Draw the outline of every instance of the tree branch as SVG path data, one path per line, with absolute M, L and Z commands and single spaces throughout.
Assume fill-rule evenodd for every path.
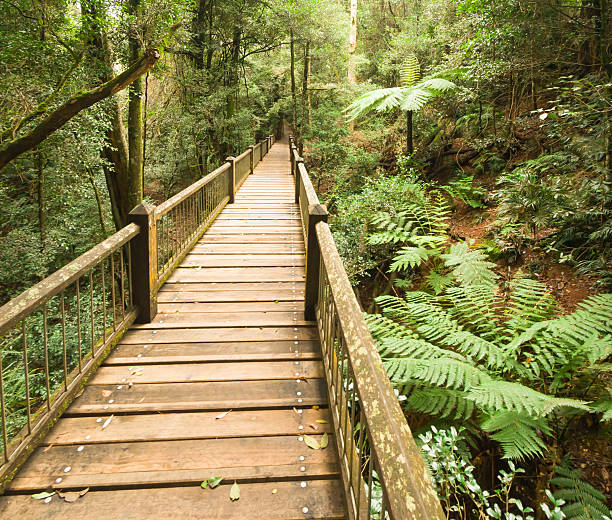
M 156 64 L 160 57 L 158 49 L 148 49 L 139 60 L 121 74 L 107 82 L 89 91 L 72 96 L 69 100 L 52 112 L 35 127 L 26 134 L 9 142 L 0 149 L 0 170 L 11 161 L 22 154 L 34 148 L 53 133 L 64 125 L 73 117 L 83 110 L 112 95 L 124 89 L 140 76 L 148 71 Z

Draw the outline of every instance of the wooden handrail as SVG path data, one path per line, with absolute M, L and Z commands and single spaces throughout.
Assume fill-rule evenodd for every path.
M 393 520 L 441 520 L 445 517 L 427 469 L 398 402 L 345 270 L 327 222 L 327 212 L 320 203 L 305 166 L 290 135 L 290 157 L 296 184 L 296 198 L 302 217 L 306 247 L 305 319 L 317 319 L 328 388 L 328 395 L 341 462 L 342 475 L 350 518 L 370 518 L 368 504 L 372 499 L 372 472 L 378 473 L 383 495 L 380 517 L 385 518 L 385 510 Z M 365 480 L 362 471 L 368 466 L 369 478 Z M 364 503 L 364 493 L 369 493 L 369 499 Z
M 62 291 L 129 241 L 139 233 L 139 227 L 133 223 L 125 227 L 41 281 L 4 305 L 0 309 L 0 336 L 4 334 L 25 317 L 29 315 L 39 307 Z

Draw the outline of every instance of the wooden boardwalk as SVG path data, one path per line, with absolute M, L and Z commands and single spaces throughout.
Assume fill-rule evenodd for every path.
M 277 142 L 240 189 L 233 204 L 227 206 L 158 293 L 159 312 L 151 324 L 133 326 L 12 481 L 0 503 L 0 518 L 159 519 L 345 519 L 345 506 L 331 418 L 327 409 L 326 385 L 315 323 L 304 321 L 304 243 L 286 143 Z M 90 488 L 85 495 L 70 504 L 56 495 L 47 503 L 29 495 L 53 488 L 65 492 Z M 330 438 L 326 449 L 315 450 L 306 446 L 305 434 L 320 442 L 325 432 Z M 200 489 L 200 481 L 218 475 L 224 479 L 216 489 Z M 230 501 L 230 489 L 236 480 L 240 489 L 240 500 Z

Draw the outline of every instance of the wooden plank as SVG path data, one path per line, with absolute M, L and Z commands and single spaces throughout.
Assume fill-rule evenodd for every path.
M 194 255 L 190 254 L 185 258 L 181 264 L 181 268 L 192 267 L 205 267 L 209 268 L 218 267 L 260 267 L 283 266 L 305 266 L 305 257 L 302 255 L 219 255 L 212 254 L 200 255 Z
M 294 289 L 299 292 L 304 290 L 304 281 L 297 281 L 295 282 L 223 282 L 217 283 L 213 282 L 207 283 L 166 283 L 161 287 L 160 292 L 169 291 L 238 291 L 242 292 L 247 291 L 263 291 L 270 292 L 287 290 L 290 291 Z
M 293 340 L 291 341 L 261 342 L 252 341 L 243 342 L 180 343 L 174 344 L 126 344 L 120 343 L 105 361 L 105 365 L 133 365 L 139 363 L 177 363 L 219 361 L 288 360 L 319 359 L 321 354 L 318 341 L 300 341 L 298 350 L 299 355 L 295 357 Z
M 298 255 L 304 255 L 304 248 L 303 243 L 297 241 L 295 245 L 286 242 L 282 243 L 247 243 L 247 241 L 240 238 L 240 243 L 198 243 L 191 251 L 192 254 L 202 254 L 206 253 L 221 254 L 259 254 L 282 253 L 287 254 L 292 253 Z M 254 237 L 259 237 L 259 234 L 255 234 Z
M 264 227 L 268 226 L 277 227 L 295 227 L 301 224 L 301 219 L 297 218 L 287 218 L 265 219 L 249 219 L 245 218 L 243 219 L 216 219 L 211 228 L 244 226 L 245 227 Z
M 318 332 L 313 327 L 246 327 L 244 328 L 208 328 L 192 330 L 187 329 L 139 330 L 130 330 L 123 336 L 122 343 L 129 344 L 147 344 L 195 342 L 233 342 L 256 341 L 285 341 L 290 340 L 299 341 L 308 340 L 306 341 L 318 340 Z
M 232 410 L 274 408 L 290 408 L 296 405 L 296 385 L 294 381 L 283 380 L 271 381 L 240 381 L 185 383 L 135 384 L 130 388 L 124 385 L 90 385 L 85 388 L 83 395 L 76 400 L 67 411 L 66 416 L 72 416 L 86 414 L 108 414 L 144 412 Z M 326 405 L 326 385 L 322 379 L 313 379 L 300 387 L 303 401 L 300 406 L 309 407 L 315 405 L 322 406 Z
M 322 363 L 318 361 L 303 361 L 297 366 L 291 361 L 255 361 L 251 362 L 172 364 L 119 366 L 103 365 L 88 382 L 92 385 L 122 384 L 130 381 L 135 384 L 222 381 L 285 380 L 283 379 L 295 380 L 300 377 L 311 379 L 324 377 Z M 296 382 L 296 387 L 301 384 Z
M 285 312 L 294 311 L 303 311 L 303 304 L 297 302 L 275 301 L 264 301 L 262 302 L 242 302 L 220 303 L 164 303 L 158 304 L 158 316 L 162 316 L 170 314 L 211 312 L 216 313 L 241 312 L 262 312 L 269 311 L 276 312 L 281 311 Z
M 236 291 L 221 290 L 217 291 L 211 290 L 201 291 L 193 290 L 195 291 L 182 290 L 175 292 L 170 287 L 164 291 L 158 293 L 158 303 L 170 303 L 183 302 L 187 303 L 196 302 L 267 302 L 271 301 L 286 302 L 304 301 L 304 293 L 303 288 L 294 292 L 290 289 L 283 290 L 267 291 L 263 288 L 259 291 L 255 290 L 245 291 L 240 292 Z M 189 285 L 187 284 L 170 284 L 173 285 Z
M 41 500 L 33 500 L 29 495 L 15 495 L 0 498 L 0 516 L 7 519 L 20 518 L 26 519 L 41 518 L 48 520 L 65 520 L 67 513 L 80 520 L 93 520 L 119 518 L 123 520 L 166 520 L 173 518 L 207 520 L 266 520 L 341 519 L 345 517 L 342 486 L 338 480 L 315 480 L 308 482 L 307 488 L 302 488 L 300 482 L 245 483 L 240 485 L 241 499 L 234 502 L 229 499 L 231 481 L 214 489 L 205 491 L 198 486 L 170 488 L 130 489 L 102 491 L 91 491 L 75 502 L 69 504 L 55 496 L 48 504 Z M 302 512 L 302 507 L 308 507 L 308 515 Z
M 223 243 L 242 244 L 252 243 L 269 244 L 281 244 L 294 243 L 297 251 L 299 245 L 301 245 L 300 254 L 304 255 L 303 240 L 303 234 L 301 232 L 293 234 L 246 234 L 240 235 L 230 234 L 206 235 L 200 240 L 199 244 Z M 193 249 L 190 254 L 194 253 Z M 264 250 L 263 254 L 266 254 Z
M 227 268 L 204 269 L 182 268 L 178 267 L 168 278 L 168 282 L 222 282 L 243 281 L 247 282 L 260 281 L 266 281 L 270 282 L 283 281 L 304 280 L 305 272 L 303 267 L 261 267 Z
M 281 312 L 270 311 L 234 313 L 175 313 L 168 315 L 158 314 L 150 323 L 133 325 L 131 329 L 156 329 L 189 328 L 197 329 L 202 328 L 235 327 L 288 326 L 314 326 L 315 322 L 304 320 L 304 313 L 296 310 Z
M 96 417 L 85 417 L 61 418 L 45 439 L 45 444 L 61 445 L 72 444 L 91 444 L 115 442 L 137 442 L 161 440 L 206 439 L 240 437 L 255 437 L 285 435 L 293 437 L 296 443 L 300 442 L 297 437 L 304 431 L 299 429 L 299 425 L 316 424 L 316 420 L 325 420 L 329 423 L 321 424 L 320 433 L 331 433 L 331 417 L 326 409 L 304 409 L 300 416 L 290 409 L 282 410 L 231 411 L 221 419 L 216 419 L 218 412 L 159 413 L 139 415 L 115 415 L 106 429 L 102 428 L 105 417 L 98 423 Z M 304 452 L 307 447 L 303 445 Z

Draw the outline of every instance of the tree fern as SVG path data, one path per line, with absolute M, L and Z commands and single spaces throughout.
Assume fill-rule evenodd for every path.
M 562 424 L 581 413 L 601 413 L 604 419 L 612 418 L 610 396 L 605 390 L 605 381 L 594 376 L 594 370 L 606 371 L 606 360 L 612 353 L 612 295 L 598 295 L 585 300 L 573 314 L 554 318 L 556 305 L 546 288 L 539 282 L 519 277 L 511 281 L 507 297 L 499 291 L 490 264 L 479 251 L 471 251 L 466 244 L 457 244 L 442 256 L 454 284 L 443 293 L 435 296 L 423 291 L 407 292 L 405 297 L 383 296 L 376 299 L 383 315 L 368 317 L 384 363 L 393 383 L 408 397 L 404 404 L 413 411 L 446 417 L 461 417 L 478 423 L 483 433 L 500 443 L 506 457 L 523 458 L 540 455 L 555 432 L 566 431 Z M 553 413 L 558 426 L 554 431 L 547 425 Z M 585 396 L 582 400 L 572 399 L 576 394 Z
M 406 59 L 400 68 L 399 72 L 400 76 L 400 85 L 403 87 L 411 87 L 416 84 L 420 77 L 420 65 L 418 59 L 414 54 L 409 54 Z
M 551 482 L 555 488 L 554 495 L 555 499 L 561 499 L 565 501 L 562 511 L 566 516 L 567 520 L 604 520 L 605 517 L 612 518 L 612 513 L 606 505 L 606 497 L 600 492 L 588 483 L 582 480 L 582 474 L 579 470 L 570 468 L 567 458 L 563 463 L 555 467 L 555 475 Z

